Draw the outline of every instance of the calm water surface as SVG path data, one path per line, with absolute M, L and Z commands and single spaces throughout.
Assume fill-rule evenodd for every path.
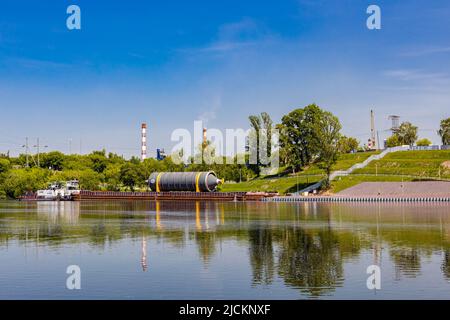
M 0 299 L 288 299 L 430 299 L 450 299 L 450 206 L 445 204 L 428 205 L 416 204 L 235 203 L 103 202 L 46 202 L 32 203 L 4 201 L 0 203 Z M 67 290 L 66 285 L 66 267 L 77 264 L 81 269 L 81 290 Z M 381 266 L 381 290 L 368 290 L 366 268 L 374 264 Z

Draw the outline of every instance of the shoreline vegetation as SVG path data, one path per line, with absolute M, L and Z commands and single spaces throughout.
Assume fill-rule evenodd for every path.
M 256 137 L 256 146 L 250 143 L 245 164 L 237 164 L 237 155 L 232 159 L 216 155 L 215 146 L 209 141 L 197 147 L 197 154 L 189 158 L 188 165 L 171 160 L 183 154 L 182 150 L 161 160 L 150 158 L 141 161 L 136 157 L 127 160 L 120 155 L 103 150 L 84 155 L 73 154 L 67 155 L 57 151 L 42 153 L 38 156 L 21 154 L 16 157 L 10 157 L 8 153 L 0 155 L 0 199 L 16 199 L 26 193 L 46 188 L 50 182 L 78 179 L 81 189 L 96 191 L 148 191 L 148 186 L 146 181 L 152 172 L 205 171 L 215 171 L 220 179 L 225 179 L 225 184 L 219 187 L 219 191 L 229 192 L 234 191 L 277 192 L 282 195 L 298 191 L 320 180 L 326 180 L 322 192 L 335 193 L 364 181 L 415 181 L 439 179 L 443 180 L 450 179 L 450 150 L 410 151 L 392 153 L 380 160 L 372 161 L 366 168 L 357 170 L 347 177 L 342 177 L 330 182 L 329 177 L 332 171 L 347 169 L 380 151 L 369 151 L 374 148 L 375 141 L 370 145 L 361 145 L 357 139 L 342 135 L 339 119 L 331 113 L 313 104 L 302 108 L 298 108 L 283 116 L 280 124 L 274 124 L 268 113 L 248 116 L 252 132 Z M 419 145 L 424 146 L 432 144 L 428 139 L 419 139 L 417 133 L 418 127 L 404 121 L 387 141 L 387 148 L 399 145 Z M 441 121 L 438 133 L 441 137 L 444 145 L 450 145 L 450 118 Z M 275 155 L 279 158 L 280 166 L 276 173 L 271 175 L 262 175 L 269 166 L 262 159 L 272 159 Z M 279 135 L 279 148 L 273 148 L 271 143 L 275 128 Z M 261 133 L 266 135 L 263 140 L 268 142 L 266 146 L 259 146 Z M 249 164 L 250 154 L 256 155 L 256 163 Z M 262 149 L 267 153 L 264 157 L 260 154 Z M 221 161 L 210 161 L 221 157 Z

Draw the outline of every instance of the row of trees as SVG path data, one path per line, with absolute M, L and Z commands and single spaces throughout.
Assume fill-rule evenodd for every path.
M 10 157 L 6 155 L 0 155 L 0 198 L 10 197 L 16 198 L 29 191 L 35 191 L 46 187 L 50 182 L 77 179 L 84 190 L 106 190 L 115 191 L 124 190 L 147 189 L 146 181 L 151 173 L 157 171 L 173 172 L 180 171 L 194 171 L 215 170 L 220 177 L 230 181 L 238 181 L 251 179 L 256 174 L 244 165 L 232 164 L 222 165 L 218 164 L 210 165 L 193 163 L 189 165 L 175 163 L 170 156 L 160 161 L 150 158 L 142 162 L 136 156 L 128 160 L 114 153 L 108 154 L 104 151 L 95 151 L 87 155 L 66 155 L 57 151 L 41 154 L 39 164 L 31 159 L 28 168 L 25 154 L 18 157 Z
M 409 122 L 403 122 L 399 127 L 394 130 L 393 135 L 389 137 L 386 141 L 387 147 L 393 147 L 403 145 L 407 145 L 428 146 L 432 144 L 430 140 L 425 138 L 418 140 L 418 127 L 414 125 Z M 442 120 L 440 124 L 440 128 L 437 133 L 441 138 L 443 145 L 450 145 L 450 118 Z
M 87 155 L 66 155 L 57 151 L 41 154 L 39 164 L 32 157 L 31 161 L 23 154 L 18 157 L 0 156 L 0 197 L 17 197 L 28 191 L 33 191 L 46 187 L 50 182 L 77 179 L 83 189 L 96 190 L 131 190 L 147 188 L 146 180 L 153 171 L 200 171 L 213 170 L 222 178 L 228 181 L 245 181 L 260 175 L 260 169 L 268 164 L 258 162 L 261 157 L 259 144 L 253 147 L 258 161 L 254 164 L 249 164 L 249 154 L 245 155 L 247 164 L 238 164 L 237 155 L 233 160 L 225 159 L 214 164 L 204 161 L 206 148 L 209 156 L 215 157 L 214 147 L 208 141 L 205 145 L 199 146 L 198 154 L 193 157 L 188 165 L 178 164 L 170 156 L 161 161 L 153 159 L 147 159 L 142 162 L 136 157 L 127 160 L 117 154 L 111 153 L 107 154 L 105 150 L 93 152 Z M 357 149 L 359 143 L 356 139 L 343 136 L 340 132 L 341 125 L 337 117 L 313 104 L 301 109 L 297 109 L 284 116 L 280 124 L 274 125 L 268 113 L 249 117 L 250 123 L 256 135 L 264 131 L 265 137 L 256 137 L 256 142 L 263 141 L 268 144 L 263 150 L 271 157 L 272 149 L 271 141 L 274 127 L 280 131 L 280 152 L 281 165 L 288 170 L 297 171 L 315 162 L 329 175 L 331 171 L 331 166 L 335 163 L 340 152 L 350 152 Z M 200 156 L 202 161 L 193 161 Z
M 328 178 L 330 174 L 332 166 L 335 164 L 340 153 L 348 153 L 356 151 L 359 147 L 359 143 L 357 139 L 344 136 L 341 132 L 342 127 L 338 118 L 330 112 L 323 110 L 314 103 L 303 108 L 299 108 L 294 110 L 282 117 L 280 124 L 275 125 L 279 135 L 279 151 L 280 164 L 288 171 L 296 172 L 314 163 L 324 170 Z M 264 128 L 264 132 L 269 136 L 264 140 L 271 141 L 272 129 L 272 122 L 267 113 L 262 113 L 260 117 L 254 116 L 249 117 L 250 123 L 255 132 L 259 132 L 259 129 Z M 269 145 L 266 151 L 271 155 L 272 146 Z M 260 150 L 259 144 L 257 147 Z

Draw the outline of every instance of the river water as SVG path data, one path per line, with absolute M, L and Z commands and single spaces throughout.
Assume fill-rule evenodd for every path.
M 431 299 L 450 299 L 450 204 L 422 204 L 242 203 L 100 202 L 29 202 L 1 201 L 0 206 L 0 299 Z M 380 266 L 380 289 L 369 289 L 367 268 L 372 265 Z M 75 275 L 67 273 L 67 268 L 74 265 L 80 268 L 75 283 L 80 283 L 80 289 L 68 290 L 67 279 Z

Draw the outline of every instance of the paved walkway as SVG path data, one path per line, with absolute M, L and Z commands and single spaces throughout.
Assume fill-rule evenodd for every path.
M 337 193 L 338 196 L 357 197 L 371 197 L 375 196 L 392 197 L 450 197 L 450 182 L 434 181 L 427 181 L 425 182 L 364 182 Z

